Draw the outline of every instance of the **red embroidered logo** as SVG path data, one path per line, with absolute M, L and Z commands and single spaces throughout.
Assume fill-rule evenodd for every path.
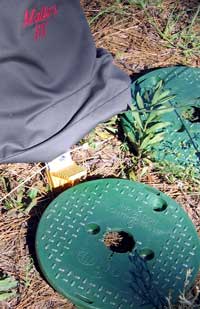
M 58 13 L 58 9 L 56 4 L 50 7 L 44 6 L 39 10 L 35 9 L 35 8 L 29 11 L 28 8 L 25 12 L 24 17 L 23 27 L 25 28 L 29 27 L 33 25 L 35 26 L 34 33 L 34 40 L 37 41 L 37 40 L 45 38 L 45 37 L 47 33 L 47 28 L 48 20 L 52 17 L 57 15 Z

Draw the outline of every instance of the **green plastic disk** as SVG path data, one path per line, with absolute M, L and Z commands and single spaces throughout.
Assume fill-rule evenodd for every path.
M 173 301 L 177 301 L 178 296 L 183 289 L 187 271 L 191 269 L 190 283 L 192 283 L 199 269 L 200 263 L 200 241 L 192 223 L 182 208 L 171 198 L 150 186 L 126 180 L 114 179 L 107 179 L 88 182 L 76 186 L 64 192 L 51 203 L 43 215 L 39 224 L 36 237 L 36 249 L 40 267 L 48 281 L 56 290 L 68 298 L 79 307 L 84 308 L 126 309 L 131 308 L 162 308 L 166 303 L 166 297 L 172 296 Z
M 200 68 L 195 68 L 181 66 L 177 67 L 171 67 L 158 69 L 144 75 L 135 81 L 132 85 L 133 104 L 137 107 L 135 100 L 136 94 L 138 91 L 142 95 L 144 95 L 145 91 L 151 91 L 161 79 L 164 83 L 164 90 L 170 90 L 170 94 L 175 96 L 170 102 L 171 106 L 175 108 L 174 111 L 162 115 L 160 119 L 164 122 L 169 122 L 172 124 L 164 129 L 165 139 L 158 145 L 153 146 L 152 149 L 155 155 L 155 159 L 159 161 L 166 161 L 183 166 L 193 166 L 199 174 L 200 170 Z M 126 134 L 130 130 L 127 126 L 127 120 L 131 118 L 131 112 L 129 111 L 122 115 L 121 119 L 122 126 Z

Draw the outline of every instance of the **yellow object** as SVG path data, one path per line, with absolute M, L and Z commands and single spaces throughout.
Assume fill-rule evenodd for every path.
M 52 190 L 57 191 L 55 192 L 60 192 L 66 189 L 67 188 L 72 186 L 77 183 L 87 175 L 87 170 L 84 168 L 79 166 L 71 159 L 70 152 L 67 152 L 61 156 L 51 162 L 50 161 L 47 165 L 47 175 L 49 184 Z

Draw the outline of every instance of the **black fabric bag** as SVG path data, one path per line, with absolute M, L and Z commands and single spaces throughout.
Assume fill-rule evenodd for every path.
M 99 123 L 126 109 L 131 100 L 129 77 L 119 69 L 113 65 L 113 59 L 105 50 L 96 50 L 89 28 L 78 0 L 2 0 L 0 14 L 0 163 L 49 161 L 66 151 Z

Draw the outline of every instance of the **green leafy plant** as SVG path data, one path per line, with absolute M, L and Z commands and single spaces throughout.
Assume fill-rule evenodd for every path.
M 27 264 L 25 268 L 25 277 L 24 284 L 27 289 L 31 284 L 31 274 L 33 270 L 34 262 L 32 258 L 31 258 Z
M 5 301 L 10 299 L 11 298 L 16 296 L 16 290 L 18 283 L 16 280 L 11 277 L 5 275 L 1 273 L 0 276 L 0 301 Z
M 186 183 L 186 182 L 195 184 L 200 190 L 200 183 L 198 171 L 193 165 L 189 166 L 186 167 L 181 165 L 166 161 L 161 161 L 163 162 L 155 162 L 154 165 L 154 171 L 160 175 L 162 175 L 166 178 L 168 182 L 173 184 L 176 180 L 180 180 Z
M 136 94 L 135 100 L 135 104 L 131 106 L 131 110 L 123 115 L 121 118 L 121 124 L 124 134 L 125 138 L 129 143 L 130 149 L 138 158 L 147 157 L 150 153 L 153 146 L 163 141 L 164 137 L 164 129 L 170 125 L 170 122 L 165 122 L 161 120 L 161 116 L 166 113 L 173 111 L 174 109 L 169 102 L 174 96 L 170 95 L 170 90 L 163 90 L 163 81 L 159 81 L 151 93 L 147 90 L 142 96 L 139 91 Z

